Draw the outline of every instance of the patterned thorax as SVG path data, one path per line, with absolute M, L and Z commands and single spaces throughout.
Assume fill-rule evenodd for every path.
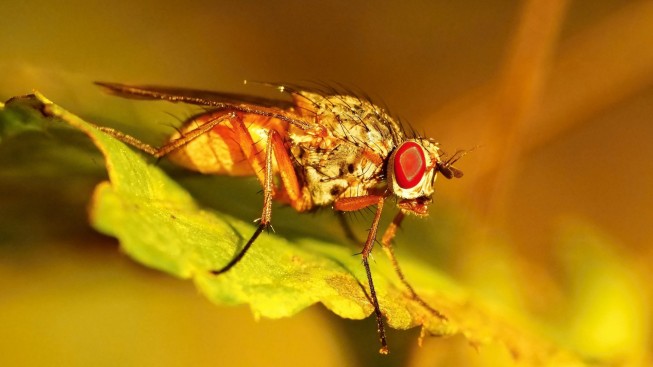
M 304 178 L 312 200 L 315 205 L 328 205 L 338 197 L 361 196 L 385 184 L 385 169 L 386 159 L 400 142 L 405 139 L 399 124 L 382 109 L 366 100 L 352 96 L 342 95 L 325 96 L 309 92 L 299 92 L 295 97 L 297 105 L 303 115 L 313 117 L 315 123 L 324 127 L 325 136 L 307 136 L 303 134 L 290 134 L 292 147 L 291 152 L 299 167 L 299 172 Z

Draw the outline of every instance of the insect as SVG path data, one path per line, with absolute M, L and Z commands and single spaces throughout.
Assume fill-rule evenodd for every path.
M 376 239 L 384 204 L 390 198 L 396 198 L 398 212 L 382 237 L 382 247 L 391 260 L 396 272 L 414 300 L 438 317 L 446 318 L 422 300 L 406 280 L 394 255 L 391 244 L 397 230 L 406 214 L 427 215 L 434 191 L 434 183 L 439 172 L 447 178 L 462 178 L 462 172 L 452 166 L 463 154 L 457 153 L 445 160 L 436 141 L 415 135 L 409 137 L 400 123 L 367 99 L 331 91 L 302 89 L 286 86 L 275 86 L 290 96 L 289 101 L 234 94 L 147 86 L 130 86 L 121 84 L 96 82 L 110 93 L 128 98 L 162 100 L 205 106 L 208 110 L 189 119 L 167 144 L 157 149 L 112 128 L 98 127 L 103 131 L 157 158 L 165 157 L 182 166 L 202 173 L 240 176 L 255 175 L 263 188 L 263 208 L 256 230 L 235 257 L 220 269 L 210 271 L 216 275 L 224 273 L 237 264 L 263 231 L 271 225 L 272 199 L 287 204 L 299 212 L 307 212 L 318 207 L 331 206 L 335 211 L 348 212 L 376 206 L 370 229 L 361 252 L 362 262 L 366 272 L 370 298 L 375 313 L 382 354 L 388 353 L 383 316 L 379 305 L 369 264 L 369 257 Z

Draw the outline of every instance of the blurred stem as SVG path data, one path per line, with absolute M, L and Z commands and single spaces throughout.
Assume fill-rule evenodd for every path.
M 439 133 L 439 140 L 450 146 L 461 147 L 480 146 L 476 153 L 469 156 L 475 163 L 461 164 L 468 177 L 479 177 L 475 185 L 481 187 L 494 180 L 494 175 L 506 168 L 504 145 L 518 137 L 522 156 L 543 146 L 568 131 L 584 123 L 589 122 L 591 118 L 647 88 L 653 83 L 653 44 L 651 28 L 653 21 L 653 1 L 642 0 L 625 4 L 620 10 L 564 41 L 553 56 L 549 65 L 521 55 L 532 52 L 544 58 L 550 50 L 535 47 L 548 47 L 545 38 L 554 36 L 556 31 L 533 30 L 532 39 L 528 39 L 525 28 L 530 18 L 547 18 L 551 23 L 547 24 L 537 19 L 532 19 L 533 25 L 559 28 L 563 4 L 532 1 L 526 5 L 504 69 L 498 78 L 449 103 L 430 118 L 451 129 Z M 467 197 L 468 207 L 488 207 L 487 199 L 495 202 L 501 198 Z M 510 107 L 511 103 L 518 106 L 506 115 L 506 121 L 496 120 L 499 105 Z M 547 70 L 533 70 L 539 65 L 550 69 L 545 88 L 538 90 L 538 84 L 527 84 L 541 80 Z M 527 129 L 516 132 L 507 128 L 526 118 L 531 119 Z M 518 66 L 520 56 L 531 65 Z M 537 72 L 532 75 L 519 74 L 519 70 Z M 530 78 L 522 82 L 512 79 L 523 76 Z M 522 90 L 509 89 L 511 82 L 514 88 L 521 86 Z M 461 194 L 472 190 L 459 188 Z M 523 47 L 522 52 L 512 48 Z M 508 71 L 511 66 L 519 69 Z
M 525 135 L 532 125 L 535 108 L 540 101 L 544 84 L 550 69 L 552 53 L 556 45 L 567 5 L 567 0 L 528 0 L 524 5 L 516 32 L 510 44 L 504 66 L 500 73 L 498 87 L 494 96 L 494 107 L 489 120 L 490 125 L 497 127 L 490 130 L 486 141 L 497 143 L 495 149 L 495 159 L 502 165 L 487 179 L 481 178 L 482 182 L 477 179 L 477 190 L 486 200 L 481 202 L 486 205 L 480 208 L 481 212 L 486 218 L 486 222 L 498 220 L 502 213 L 512 178 L 516 173 Z M 480 155 L 482 160 L 489 155 Z

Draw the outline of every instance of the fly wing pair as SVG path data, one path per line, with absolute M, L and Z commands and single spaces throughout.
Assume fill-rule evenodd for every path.
M 175 87 L 149 86 L 131 86 L 117 83 L 99 82 L 94 83 L 102 87 L 111 94 L 125 98 L 149 100 L 164 100 L 172 102 L 179 102 L 211 107 L 212 106 L 228 104 L 233 105 L 251 104 L 271 108 L 277 108 L 285 110 L 294 106 L 293 101 L 287 100 L 266 98 L 243 94 L 208 91 Z

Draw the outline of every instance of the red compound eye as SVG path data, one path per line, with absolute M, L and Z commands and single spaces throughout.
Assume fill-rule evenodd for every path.
M 405 189 L 409 189 L 416 186 L 420 182 L 424 175 L 426 168 L 426 162 L 423 148 L 415 142 L 409 141 L 401 145 L 397 150 L 394 157 L 394 172 L 396 180 L 400 187 Z

